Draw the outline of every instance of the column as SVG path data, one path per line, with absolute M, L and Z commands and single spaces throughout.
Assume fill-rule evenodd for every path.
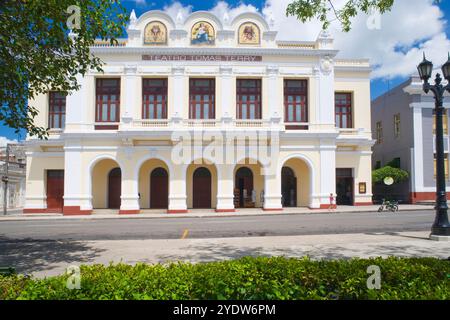
M 33 162 L 37 159 L 38 163 L 40 158 L 36 158 L 37 154 L 39 151 L 34 148 L 28 145 L 26 155 L 26 187 L 25 204 L 23 212 L 26 213 L 37 213 L 46 212 L 47 206 L 46 199 L 45 176 L 45 169 L 40 166 L 36 167 Z M 32 166 L 35 169 L 31 170 Z
M 88 194 L 88 190 L 84 188 L 83 179 L 89 179 L 88 168 L 84 168 L 82 162 L 82 155 L 81 140 L 66 140 L 66 144 L 64 148 L 64 202 L 63 215 L 88 215 L 92 213 L 92 195 Z
M 329 208 L 330 202 L 330 194 L 333 194 L 334 199 L 336 199 L 336 146 L 334 141 L 322 140 L 320 142 L 320 185 L 319 187 L 320 193 L 315 200 L 319 200 L 320 206 L 322 208 Z
M 65 130 L 66 132 L 83 130 L 83 125 L 86 125 L 86 116 L 87 112 L 86 107 L 87 96 L 88 90 L 88 80 L 80 75 L 77 75 L 77 80 L 80 85 L 80 89 L 78 91 L 74 91 L 66 97 L 66 119 Z
M 416 200 L 416 192 L 424 192 L 424 170 L 423 147 L 423 140 L 422 109 L 420 104 L 412 104 L 411 106 L 413 109 L 413 123 L 414 147 L 412 151 L 413 154 L 411 176 L 411 190 L 412 194 L 411 197 L 413 204 Z
M 221 66 L 220 69 L 221 93 L 221 118 L 223 123 L 228 123 L 232 120 L 234 113 L 235 104 L 235 100 L 232 94 L 235 91 L 233 87 L 234 82 L 233 80 L 232 73 L 233 71 L 231 66 Z
M 174 66 L 172 69 L 172 79 L 173 77 L 172 85 L 172 89 L 170 90 L 171 106 L 171 117 L 173 122 L 178 123 L 183 119 L 183 107 L 187 104 L 185 100 L 185 70 L 184 66 Z
M 168 213 L 188 213 L 187 206 L 186 178 L 187 165 L 183 164 L 184 165 L 177 165 L 173 166 L 173 170 L 169 174 L 169 200 Z
M 233 173 L 234 165 L 230 164 L 225 164 L 221 165 L 217 165 L 218 175 L 217 205 L 216 212 L 235 212 L 234 201 L 234 192 L 233 194 L 234 186 L 234 178 Z
M 283 104 L 280 101 L 280 97 L 282 97 L 282 93 L 279 92 L 278 84 L 279 68 L 276 66 L 269 66 L 266 71 L 268 76 L 267 79 L 267 89 L 268 103 L 269 113 L 268 114 L 270 119 L 280 119 L 283 112 L 280 108 Z
M 137 72 L 137 65 L 127 65 L 124 67 L 125 77 L 124 75 L 125 99 L 124 103 L 120 105 L 123 109 L 121 113 L 121 127 L 126 128 L 130 127 L 135 116 L 134 109 L 135 105 L 141 105 L 137 101 L 138 96 L 137 79 L 138 81 Z
M 268 211 L 272 211 L 283 210 L 283 207 L 281 203 L 281 170 L 273 169 L 279 167 L 276 165 L 278 161 L 273 165 L 269 165 L 264 167 L 262 172 L 264 176 L 264 201 L 263 210 Z
M 138 177 L 136 177 L 136 164 L 133 160 L 133 147 L 131 139 L 123 139 L 123 152 L 120 157 L 121 173 L 121 204 L 119 214 L 136 214 L 140 213 L 140 208 L 138 190 Z
M 316 114 L 316 123 L 320 129 L 318 130 L 335 130 L 335 121 L 334 96 L 335 92 L 334 85 L 334 71 L 333 62 L 330 57 L 323 57 L 320 61 L 320 67 L 316 69 L 315 79 L 317 79 L 316 84 L 316 91 L 317 89 L 315 110 Z

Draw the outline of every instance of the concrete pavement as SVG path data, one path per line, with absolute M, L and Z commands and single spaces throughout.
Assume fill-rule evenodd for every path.
M 106 240 L 92 241 L 50 240 L 32 241 L 28 240 L 0 241 L 0 266 L 15 266 L 19 272 L 31 274 L 37 277 L 44 277 L 63 273 L 68 266 L 73 265 L 101 263 L 105 264 L 122 262 L 132 264 L 139 262 L 150 263 L 164 263 L 172 261 L 184 261 L 197 262 L 239 258 L 245 256 L 277 256 L 300 257 L 307 255 L 314 259 L 335 259 L 339 258 L 388 256 L 417 257 L 435 257 L 445 259 L 450 256 L 450 242 L 435 242 L 428 239 L 429 231 L 417 232 L 392 232 L 327 235 L 316 235 L 261 237 L 203 239 L 190 239 L 188 235 L 183 239 L 149 240 Z
M 185 218 L 220 217 L 257 216 L 283 215 L 290 214 L 336 213 L 363 212 L 377 212 L 379 205 L 370 205 L 368 206 L 338 206 L 337 209 L 323 209 L 295 208 L 285 208 L 281 211 L 271 212 L 273 211 L 265 211 L 259 208 L 255 208 L 237 209 L 236 212 L 218 213 L 211 209 L 190 209 L 188 213 L 169 214 L 164 210 L 150 210 L 144 209 L 138 214 L 131 214 L 119 215 L 117 210 L 100 209 L 96 209 L 92 215 L 78 216 L 65 216 L 61 213 L 50 213 L 24 214 L 19 210 L 14 210 L 10 212 L 5 216 L 0 214 L 0 221 L 39 220 L 73 219 L 86 220 L 111 219 L 132 219 L 155 218 Z M 404 204 L 399 206 L 400 211 L 413 211 L 434 210 L 432 205 L 416 205 Z

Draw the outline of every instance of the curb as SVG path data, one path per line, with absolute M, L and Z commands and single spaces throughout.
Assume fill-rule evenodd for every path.
M 32 214 L 22 215 L 0 216 L 0 222 L 5 221 L 22 221 L 57 220 L 98 220 L 121 219 L 160 219 L 201 218 L 217 218 L 240 217 L 263 216 L 277 216 L 284 215 L 282 216 L 297 215 L 339 214 L 348 213 L 378 213 L 377 209 L 372 210 L 352 211 L 318 211 L 313 210 L 310 212 L 269 212 L 247 213 L 243 212 L 230 214 L 231 213 L 216 214 L 218 213 L 208 213 L 200 215 L 195 213 L 190 213 L 181 215 L 161 214 L 156 215 L 140 214 L 132 214 L 128 215 L 122 214 L 95 215 L 81 216 L 65 216 L 61 214 Z M 424 206 L 424 208 L 413 208 L 400 210 L 399 212 L 428 211 L 435 210 L 432 207 Z M 382 212 L 386 214 L 390 212 Z

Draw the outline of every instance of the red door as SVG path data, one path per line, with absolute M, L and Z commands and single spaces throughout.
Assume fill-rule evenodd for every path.
M 110 171 L 108 178 L 108 208 L 113 209 L 119 209 L 120 207 L 121 201 L 120 196 L 121 198 L 121 169 L 119 168 L 115 168 Z
M 209 170 L 203 167 L 202 167 L 195 170 L 193 177 L 193 208 L 211 208 L 211 174 Z
M 57 212 L 62 212 L 63 207 L 64 203 L 63 199 L 64 191 L 64 170 L 47 170 L 47 210 Z
M 164 209 L 168 208 L 168 174 L 166 170 L 162 168 L 157 168 L 152 171 L 150 179 L 150 208 L 155 209 Z

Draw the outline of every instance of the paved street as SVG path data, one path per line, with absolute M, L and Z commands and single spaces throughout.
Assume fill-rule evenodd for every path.
M 396 214 L 371 212 L 351 213 L 276 214 L 260 216 L 229 217 L 102 219 L 81 220 L 75 219 L 0 221 L 0 266 L 14 266 L 18 272 L 32 274 L 38 277 L 62 274 L 69 265 L 118 262 L 131 263 L 141 262 L 150 263 L 161 263 L 180 260 L 193 262 L 229 259 L 252 255 L 281 255 L 295 257 L 309 256 L 313 258 L 322 259 L 381 256 L 427 256 L 445 258 L 450 257 L 450 242 L 436 242 L 428 239 L 429 231 L 434 218 L 434 211 L 402 211 Z
M 4 240 L 10 239 L 59 240 L 125 240 L 148 239 L 179 239 L 186 233 L 185 237 L 192 238 L 211 238 L 261 236 L 282 236 L 324 234 L 340 234 L 378 232 L 425 231 L 429 230 L 434 219 L 434 210 L 425 210 L 423 211 L 401 211 L 397 213 L 356 212 L 346 213 L 274 214 L 269 215 L 233 217 L 172 218 L 138 219 L 104 219 L 94 220 L 72 219 L 46 220 L 0 221 L 0 237 Z

